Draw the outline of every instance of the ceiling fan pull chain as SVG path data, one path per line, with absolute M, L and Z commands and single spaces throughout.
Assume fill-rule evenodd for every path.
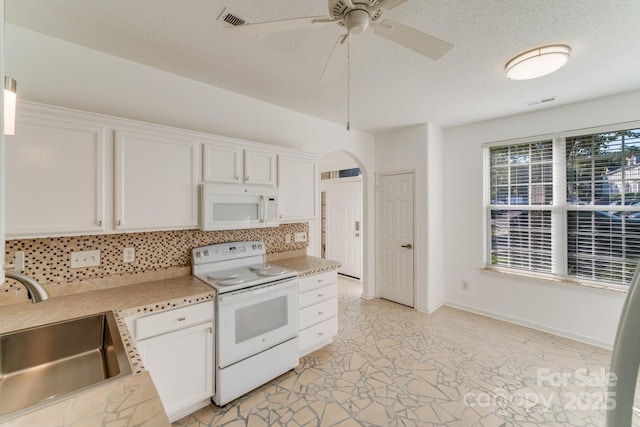
M 347 34 L 347 44 L 348 42 L 347 49 L 347 86 L 348 84 L 347 91 L 347 121 L 346 130 L 350 132 L 350 38 L 350 34 Z

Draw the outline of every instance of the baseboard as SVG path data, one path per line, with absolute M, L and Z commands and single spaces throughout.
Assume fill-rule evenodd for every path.
M 511 323 L 548 333 L 562 337 L 592 345 L 608 350 L 613 350 L 613 342 L 604 341 L 591 337 L 573 333 L 562 329 L 555 328 L 542 324 L 515 317 L 507 316 L 502 314 L 480 309 L 473 307 L 460 304 L 449 301 L 445 301 L 443 305 L 476 314 Z

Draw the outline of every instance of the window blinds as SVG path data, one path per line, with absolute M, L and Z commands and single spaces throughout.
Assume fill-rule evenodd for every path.
M 549 274 L 563 278 L 570 278 L 615 284 L 629 284 L 640 256 L 640 129 L 625 129 L 488 147 L 485 158 L 487 211 L 487 264 L 491 266 Z

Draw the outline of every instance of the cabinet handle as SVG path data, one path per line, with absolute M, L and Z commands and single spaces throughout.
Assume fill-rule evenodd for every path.
M 179 317 L 177 320 L 180 322 L 186 320 L 186 317 Z
M 249 181 L 250 180 L 249 176 L 245 176 L 245 181 Z
M 236 175 L 235 178 L 236 181 L 239 181 L 240 179 L 240 177 Z
M 322 336 L 325 334 L 323 332 L 319 332 L 318 335 L 318 336 Z
M 318 294 L 317 297 L 320 298 L 324 296 L 323 294 Z
M 318 316 L 320 316 L 324 314 L 323 312 L 318 312 Z
M 213 334 L 213 330 L 210 326 L 209 331 L 210 332 L 208 333 Z
M 98 221 L 98 226 L 102 226 L 102 220 L 98 220 L 97 223 Z
M 118 226 L 121 226 L 121 220 L 118 220 L 117 223 Z
M 321 283 L 324 281 L 322 279 L 318 279 L 317 282 L 317 283 Z

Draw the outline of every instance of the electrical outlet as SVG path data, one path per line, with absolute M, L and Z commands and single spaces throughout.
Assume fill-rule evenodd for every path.
M 306 242 L 306 233 L 304 232 L 297 232 L 299 233 L 295 233 L 295 242 Z
M 461 285 L 462 289 L 464 290 L 468 290 L 469 288 L 469 281 L 465 280 L 462 280 Z
M 290 234 L 286 234 L 285 237 L 285 242 L 286 244 L 290 244 L 292 241 L 292 235 Z
M 100 250 L 89 250 L 87 251 L 81 251 L 71 252 L 71 256 L 70 258 L 71 264 L 71 268 L 80 268 L 96 266 L 100 266 Z
M 123 253 L 123 262 L 126 263 L 130 263 L 135 261 L 135 247 L 127 247 L 129 248 L 124 248 Z

